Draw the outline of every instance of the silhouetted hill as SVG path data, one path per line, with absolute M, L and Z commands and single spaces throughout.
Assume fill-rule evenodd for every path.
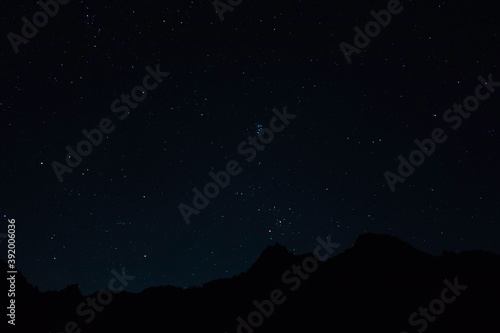
M 74 321 L 83 332 L 274 332 L 339 332 L 417 332 L 417 327 L 422 332 L 492 332 L 498 329 L 496 317 L 500 309 L 497 299 L 500 295 L 499 280 L 500 256 L 482 251 L 470 251 L 457 254 L 445 251 L 439 258 L 419 251 L 394 236 L 367 234 L 359 236 L 352 249 L 338 248 L 327 261 L 312 260 L 313 254 L 295 256 L 278 244 L 266 248 L 248 271 L 232 278 L 212 281 L 199 288 L 183 289 L 169 286 L 149 288 L 137 294 L 122 292 L 113 294 L 109 304 L 103 305 L 91 321 L 90 306 L 80 307 L 88 312 L 80 316 L 75 309 L 87 299 L 74 284 L 61 291 L 40 293 L 37 289 L 28 284 L 20 273 L 17 277 L 17 314 L 16 329 L 21 332 L 64 332 L 68 321 Z M 264 305 L 260 312 L 269 312 L 259 316 L 254 301 Z M 408 317 L 417 312 L 412 328 Z M 239 324 L 237 317 L 242 317 L 247 324 Z M 7 270 L 5 262 L 1 262 L 2 271 Z M 270 299 L 276 301 L 271 312 Z M 257 327 L 247 326 L 250 319 Z M 101 300 L 108 301 L 102 292 Z M 424 313 L 429 306 L 434 310 Z M 319 263 L 314 271 L 314 262 Z

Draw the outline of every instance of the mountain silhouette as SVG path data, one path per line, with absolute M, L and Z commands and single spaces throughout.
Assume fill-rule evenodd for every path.
M 498 301 L 500 294 L 500 255 L 482 251 L 468 251 L 460 253 L 445 252 L 439 257 L 420 252 L 392 235 L 362 234 L 350 249 L 339 248 L 325 261 L 314 259 L 314 254 L 295 255 L 279 244 L 266 248 L 248 271 L 228 279 L 222 279 L 209 282 L 200 287 L 185 289 L 169 286 L 148 288 L 139 293 L 120 292 L 115 294 L 110 292 L 100 294 L 113 294 L 112 300 L 91 315 L 91 307 L 81 305 L 88 297 L 97 299 L 98 293 L 83 296 L 75 284 L 60 291 L 42 292 L 28 283 L 21 273 L 16 274 L 16 331 L 59 332 L 235 332 L 245 333 L 260 332 L 337 332 L 342 333 L 381 332 L 484 332 L 497 330 L 496 316 L 500 309 Z M 76 310 L 78 306 L 87 311 L 85 315 L 78 314 Z M 1 260 L 0 265 L 3 271 L 7 271 L 7 264 Z

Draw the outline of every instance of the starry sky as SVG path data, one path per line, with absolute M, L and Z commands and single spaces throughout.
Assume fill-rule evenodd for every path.
M 136 277 L 126 289 L 133 292 L 160 285 L 187 287 L 220 278 L 228 278 L 247 270 L 266 246 L 279 242 L 298 255 L 314 250 L 316 237 L 328 235 L 345 250 L 364 232 L 395 235 L 418 249 L 437 255 L 443 251 L 484 250 L 500 253 L 498 192 L 500 88 L 454 130 L 443 119 L 443 113 L 475 92 L 479 75 L 500 81 L 499 21 L 491 1 L 401 1 L 402 10 L 348 63 L 339 46 L 342 42 L 354 45 L 355 29 L 373 20 L 369 11 L 387 9 L 388 1 L 243 1 L 220 17 L 211 1 L 70 1 L 15 52 L 7 34 L 22 35 L 23 15 L 31 21 L 40 8 L 35 1 L 0 2 L 2 21 L 1 63 L 0 232 L 6 233 L 7 218 L 16 219 L 17 265 L 29 281 L 43 291 L 61 289 L 76 282 L 85 294 L 107 287 L 111 270 L 124 268 Z M 449 137 L 392 193 L 383 174 L 387 171 L 397 174 L 399 154 L 406 158 L 416 147 L 414 141 L 428 139 L 435 128 L 442 128 Z M 202 189 L 211 179 L 208 172 L 218 173 L 232 160 L 239 162 L 242 171 L 187 224 L 178 208 L 181 203 L 192 206 L 193 188 Z M 64 165 L 67 145 L 73 148 L 107 117 L 115 128 L 60 182 L 52 166 L 54 160 Z M 238 150 L 239 144 L 261 134 L 278 111 L 296 115 L 250 163 Z M 135 107 L 119 113 L 112 112 L 111 103 L 142 83 L 148 68 L 158 67 L 169 74 Z M 6 259 L 5 241 L 0 259 Z

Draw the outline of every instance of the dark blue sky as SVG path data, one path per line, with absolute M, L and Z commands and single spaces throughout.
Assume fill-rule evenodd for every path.
M 64 6 L 16 55 L 6 36 L 0 49 L 2 86 L 1 113 L 1 182 L 0 211 L 4 233 L 8 218 L 16 218 L 17 265 L 31 283 L 47 291 L 78 283 L 85 294 L 106 287 L 112 270 L 124 267 L 137 278 L 127 287 L 130 292 L 165 284 L 187 287 L 246 271 L 265 247 L 278 242 L 297 254 L 313 251 L 316 237 L 330 235 L 345 251 L 362 232 L 393 234 L 423 251 L 438 255 L 444 250 L 457 251 L 480 249 L 499 253 L 498 159 L 500 90 L 492 94 L 454 131 L 443 118 L 443 113 L 475 92 L 479 75 L 500 81 L 498 21 L 491 4 L 485 1 L 431 2 L 403 2 L 404 9 L 348 64 L 338 45 L 342 42 L 353 44 L 355 30 L 373 19 L 369 11 L 386 9 L 388 2 L 369 3 L 361 0 L 338 5 L 327 1 L 244 1 L 221 21 L 210 2 L 113 1 L 105 3 L 73 0 Z M 242 170 L 187 226 L 178 208 L 181 202 L 192 206 L 193 188 L 202 189 L 211 179 L 208 172 L 224 170 L 231 159 L 240 162 Z M 428 139 L 435 128 L 442 128 L 449 137 L 392 193 L 383 175 L 387 171 L 397 173 L 399 154 L 406 158 L 416 147 L 414 140 Z M 96 129 L 103 118 L 109 118 L 115 127 L 83 162 L 59 182 L 51 165 L 54 160 L 64 164 L 67 144 L 73 148 L 84 138 L 82 131 Z M 285 108 L 296 117 L 249 163 L 238 151 L 238 145 L 268 127 L 274 110 Z M 143 83 L 147 66 L 157 67 L 169 73 L 123 121 L 111 108 L 112 102 Z M 40 7 L 33 2 L 1 3 L 3 34 L 21 33 L 23 15 L 31 19 Z

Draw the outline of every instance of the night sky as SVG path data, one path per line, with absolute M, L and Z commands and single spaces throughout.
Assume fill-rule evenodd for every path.
M 112 269 L 124 268 L 136 277 L 125 290 L 138 292 L 150 286 L 169 285 L 188 287 L 220 278 L 228 278 L 247 270 L 267 246 L 278 242 L 297 254 L 314 251 L 316 238 L 330 235 L 341 251 L 350 248 L 358 235 L 368 232 L 394 235 L 423 251 L 439 256 L 443 251 L 484 250 L 500 253 L 499 232 L 499 153 L 500 88 L 484 84 L 479 92 L 491 95 L 473 112 L 447 114 L 456 120 L 444 119 L 447 110 L 475 93 L 480 77 L 500 81 L 499 22 L 495 3 L 484 1 L 403 1 L 390 23 L 348 62 L 339 45 L 344 42 L 354 46 L 355 28 L 374 20 L 369 11 L 387 10 L 389 1 L 243 1 L 232 10 L 217 14 L 211 1 L 69 1 L 30 39 L 14 48 L 7 34 L 12 33 L 22 37 L 23 15 L 30 21 L 41 8 L 35 1 L 1 2 L 2 31 L 0 76 L 1 82 L 0 199 L 1 233 L 7 233 L 7 218 L 16 219 L 16 264 L 29 281 L 43 291 L 63 289 L 67 284 L 79 284 L 83 294 L 106 288 Z M 399 154 L 406 159 L 417 147 L 414 141 L 430 138 L 437 127 L 442 129 L 448 140 L 424 151 L 426 160 L 392 192 L 384 174 L 388 171 L 398 176 Z M 183 204 L 193 207 L 193 187 L 201 190 L 213 180 L 208 173 L 226 170 L 228 163 L 237 163 L 241 171 L 197 214 L 191 214 L 187 224 L 178 206 Z M 100 128 L 108 129 L 99 145 L 59 181 L 52 162 L 66 164 L 66 145 L 73 149 L 86 138 L 81 132 Z M 281 129 L 270 142 L 253 149 L 248 139 L 269 132 L 270 122 Z M 141 102 L 125 101 L 133 88 L 145 83 L 154 88 L 144 93 L 134 90 Z M 285 111 L 290 115 L 287 126 L 275 116 Z M 254 160 L 241 153 L 241 149 L 255 150 Z M 0 258 L 7 259 L 4 239 Z M 158 67 L 162 74 L 150 75 Z

